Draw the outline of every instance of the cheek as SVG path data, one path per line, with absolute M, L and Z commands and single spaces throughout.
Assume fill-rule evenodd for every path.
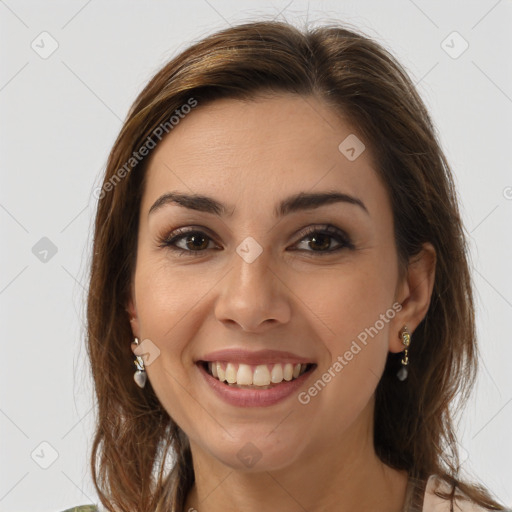
M 379 332 L 385 333 L 389 322 L 381 323 L 382 315 L 387 315 L 388 322 L 394 316 L 392 308 L 394 297 L 395 279 L 393 271 L 384 271 L 375 261 L 360 259 L 357 263 L 330 269 L 326 272 L 312 272 L 300 279 L 296 279 L 292 288 L 295 294 L 310 312 L 310 320 L 318 326 L 318 334 L 333 357 L 348 348 L 350 342 L 376 324 Z
M 193 309 L 200 297 L 204 295 L 204 288 L 208 286 L 194 274 L 195 278 L 191 279 L 191 270 L 181 271 L 171 267 L 165 258 L 152 258 L 142 255 L 141 262 L 137 269 L 135 276 L 135 290 L 137 305 L 137 309 L 142 335 L 149 337 L 153 336 L 157 340 L 161 342 L 168 338 L 173 338 L 170 334 Z
M 322 276 L 318 275 L 303 281 L 297 292 L 304 300 L 312 314 L 308 317 L 319 327 L 318 334 L 329 355 L 322 363 L 312 388 L 306 391 L 313 401 L 318 399 L 317 406 L 321 403 L 331 404 L 333 417 L 337 418 L 336 426 L 352 421 L 361 411 L 372 397 L 386 363 L 391 323 L 396 313 L 393 307 L 395 277 L 392 271 L 384 271 L 386 265 L 369 259 L 365 262 L 361 259 L 358 264 L 331 272 Z
M 190 370 L 190 359 L 187 355 L 187 346 L 190 339 L 194 337 L 196 323 L 194 317 L 202 304 L 201 298 L 205 293 L 196 279 L 190 280 L 190 267 L 188 277 L 182 272 L 171 269 L 168 263 L 160 259 L 141 259 L 135 275 L 135 289 L 141 337 L 152 341 L 160 349 L 159 357 L 146 369 L 149 379 L 157 397 L 164 407 L 181 428 L 189 431 L 192 427 L 189 423 L 189 418 L 198 416 L 201 411 L 194 411 L 196 401 L 189 390 Z
M 148 376 L 160 400 L 165 404 L 169 396 L 183 396 L 183 388 L 190 380 L 191 372 L 196 370 L 192 364 L 194 345 L 193 340 L 200 337 L 199 331 L 212 313 L 214 306 L 212 300 L 219 277 L 214 271 L 200 268 L 194 264 L 181 266 L 171 265 L 165 255 L 157 257 L 142 253 L 135 275 L 135 289 L 141 339 L 149 339 L 161 350 L 158 360 L 147 369 Z M 176 401 L 172 407 L 176 410 Z
M 190 366 L 190 358 L 186 357 L 187 343 L 194 335 L 194 325 L 190 323 L 193 319 L 195 308 L 200 307 L 200 297 L 205 294 L 199 289 L 195 280 L 186 279 L 180 272 L 173 271 L 162 261 L 140 258 L 141 265 L 137 268 L 135 276 L 135 291 L 140 335 L 143 340 L 148 339 L 158 347 L 160 353 L 158 359 L 146 369 L 148 376 L 155 391 L 161 402 L 165 404 L 167 395 L 182 395 L 181 387 L 188 379 L 186 363 Z

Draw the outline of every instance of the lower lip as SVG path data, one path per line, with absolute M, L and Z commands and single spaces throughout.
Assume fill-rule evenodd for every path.
M 206 382 L 217 395 L 224 401 L 231 405 L 239 407 L 263 407 L 273 405 L 283 401 L 298 390 L 310 376 L 315 369 L 308 371 L 297 378 L 290 381 L 285 381 L 271 388 L 258 390 L 259 389 L 247 389 L 234 387 L 221 382 L 209 374 L 205 369 L 201 363 L 196 364 Z

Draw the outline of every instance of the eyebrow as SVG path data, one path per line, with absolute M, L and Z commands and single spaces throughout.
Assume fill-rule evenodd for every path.
M 288 214 L 295 212 L 314 209 L 327 205 L 341 202 L 358 206 L 369 215 L 367 208 L 361 200 L 348 194 L 335 191 L 327 191 L 325 192 L 311 193 L 301 192 L 284 199 L 277 207 L 274 211 L 274 217 L 282 217 Z M 184 208 L 208 213 L 220 216 L 231 216 L 234 212 L 234 207 L 229 208 L 220 202 L 208 196 L 197 194 L 186 194 L 178 192 L 169 192 L 159 197 L 150 208 L 148 215 L 153 213 L 165 206 L 171 204 L 175 204 Z

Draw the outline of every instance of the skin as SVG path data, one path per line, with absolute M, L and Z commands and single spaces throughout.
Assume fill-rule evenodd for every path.
M 377 174 L 369 146 L 355 161 L 349 161 L 337 147 L 354 130 L 319 98 L 282 94 L 245 101 L 225 99 L 195 108 L 152 153 L 141 207 L 136 266 L 129 309 L 134 337 L 151 340 L 161 353 L 145 370 L 161 403 L 190 439 L 196 482 L 187 499 L 185 511 L 193 507 L 200 512 L 280 510 L 317 512 L 326 510 L 398 512 L 404 504 L 407 472 L 394 470 L 377 459 L 373 444 L 374 392 L 384 368 L 388 352 L 400 352 L 404 348 L 397 334 L 405 324 L 412 334 L 427 312 L 434 281 L 435 250 L 427 243 L 419 257 L 409 264 L 407 275 L 400 280 L 389 197 Z M 312 359 L 318 366 L 302 390 L 306 390 L 348 349 L 357 335 L 375 323 L 396 302 L 403 307 L 307 406 L 293 396 L 271 407 L 240 408 L 224 403 L 206 387 L 193 362 L 210 351 L 231 347 L 286 350 Z M 290 214 L 278 220 L 272 216 L 276 204 L 293 193 L 336 190 L 360 198 L 369 212 L 349 203 L 336 203 Z M 169 204 L 148 215 L 150 207 L 162 194 L 173 191 L 208 195 L 225 204 L 232 215 L 222 217 Z M 180 257 L 159 242 L 178 227 L 194 227 L 206 233 L 208 247 L 196 257 L 189 252 Z M 309 226 L 321 228 L 328 223 L 346 232 L 355 247 L 320 255 L 313 250 L 324 245 L 324 238 L 311 248 L 311 235 L 297 237 L 298 231 Z M 247 264 L 235 250 L 250 235 L 264 250 L 256 260 Z M 248 469 L 236 454 L 250 441 L 262 455 L 255 465 Z M 340 246 L 339 240 L 328 237 L 326 251 Z M 186 237 L 177 244 L 186 249 Z

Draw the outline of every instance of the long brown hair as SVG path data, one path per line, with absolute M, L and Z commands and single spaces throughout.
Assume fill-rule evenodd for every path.
M 472 290 L 467 247 L 450 168 L 442 152 L 431 119 L 412 82 L 395 58 L 371 38 L 338 25 L 303 31 L 282 22 L 254 22 L 235 26 L 207 37 L 175 57 L 154 76 L 134 102 L 110 154 L 97 209 L 87 314 L 88 326 L 88 347 L 97 400 L 97 423 L 91 458 L 93 478 L 102 503 L 111 511 L 153 512 L 158 507 L 168 510 L 181 510 L 195 477 L 187 438 L 160 404 L 149 381 L 142 391 L 133 382 L 132 334 L 126 309 L 135 265 L 139 212 L 148 158 L 133 160 L 133 156 L 162 125 L 172 137 L 170 115 L 195 101 L 198 108 L 219 98 L 249 99 L 259 93 L 292 93 L 320 98 L 348 120 L 372 151 L 389 194 L 394 215 L 396 244 L 402 271 L 406 270 L 408 260 L 419 252 L 424 242 L 431 242 L 437 253 L 435 284 L 428 313 L 415 331 L 409 353 L 412 363 L 407 381 L 396 379 L 401 354 L 389 354 L 385 370 L 376 390 L 374 447 L 381 460 L 394 468 L 407 471 L 412 478 L 422 481 L 436 473 L 481 505 L 492 510 L 502 509 L 481 486 L 460 482 L 452 404 L 454 398 L 467 397 L 476 375 L 477 353 Z

